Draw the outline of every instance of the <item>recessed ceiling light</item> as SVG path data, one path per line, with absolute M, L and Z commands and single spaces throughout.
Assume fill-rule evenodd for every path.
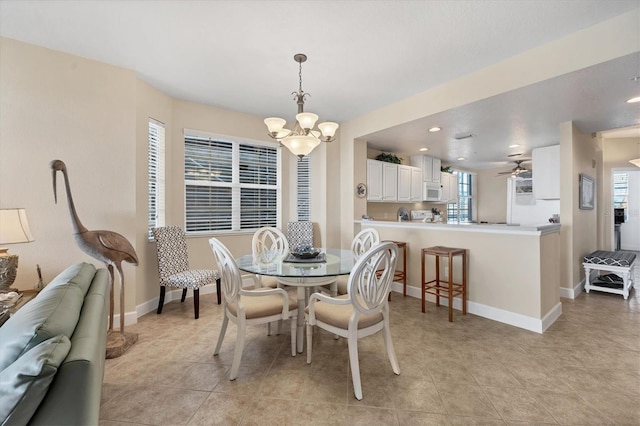
M 508 146 L 510 147 L 508 148 L 513 148 L 521 146 L 518 144 L 512 144 Z
M 428 151 L 429 148 L 425 148 L 427 147 L 423 148 L 420 148 L 419 151 L 424 151 L 422 152 L 427 151 Z
M 630 99 L 625 102 L 629 103 L 633 103 L 640 102 L 640 96 L 636 97 Z
M 427 131 L 432 132 L 437 132 L 441 130 L 441 128 L 436 126 L 431 128 Z
M 462 161 L 466 159 L 464 157 L 460 157 L 456 159 L 459 161 Z

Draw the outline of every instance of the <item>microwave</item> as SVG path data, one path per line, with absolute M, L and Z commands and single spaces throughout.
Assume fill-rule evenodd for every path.
M 438 183 L 424 182 L 423 193 L 423 201 L 440 201 L 442 197 L 442 186 Z

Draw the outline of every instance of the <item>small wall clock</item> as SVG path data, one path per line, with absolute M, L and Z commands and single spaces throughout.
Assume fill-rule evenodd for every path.
M 361 198 L 365 197 L 367 193 L 367 188 L 366 184 L 362 183 L 360 183 L 357 185 L 356 192 L 357 196 Z

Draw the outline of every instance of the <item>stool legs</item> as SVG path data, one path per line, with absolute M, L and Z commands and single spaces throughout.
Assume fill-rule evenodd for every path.
M 421 258 L 421 303 L 422 312 L 425 313 L 425 305 L 426 293 L 434 295 L 436 300 L 436 306 L 440 306 L 440 297 L 445 297 L 448 301 L 448 312 L 449 322 L 453 322 L 453 306 L 454 298 L 459 295 L 462 297 L 462 313 L 466 316 L 467 308 L 467 256 L 466 249 L 460 249 L 437 246 L 426 249 L 422 249 Z M 435 279 L 426 282 L 426 255 L 431 255 L 435 256 Z M 462 282 L 454 282 L 454 269 L 453 260 L 456 255 L 461 255 L 462 259 Z M 446 280 L 441 280 L 440 275 L 440 257 L 446 256 L 448 261 L 448 268 L 449 272 Z

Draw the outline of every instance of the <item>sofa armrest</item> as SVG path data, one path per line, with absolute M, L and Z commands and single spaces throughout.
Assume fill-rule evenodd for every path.
M 106 351 L 109 278 L 107 269 L 99 269 L 85 298 L 79 320 L 71 339 L 71 350 L 60 367 L 45 397 L 28 425 L 97 425 L 99 421 L 99 413 Z

